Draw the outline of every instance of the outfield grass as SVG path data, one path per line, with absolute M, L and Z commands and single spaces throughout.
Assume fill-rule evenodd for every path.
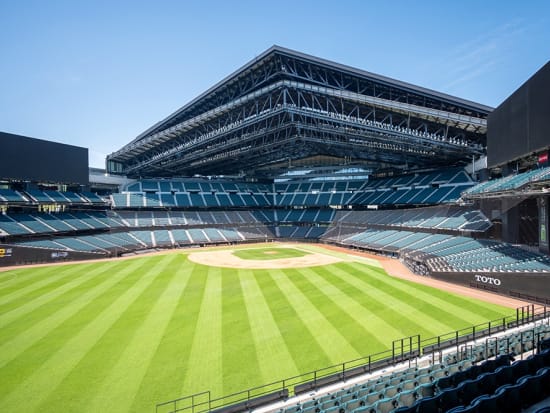
M 249 260 L 266 260 L 281 259 L 302 257 L 309 254 L 309 252 L 293 248 L 275 247 L 269 247 L 267 248 L 260 248 L 240 249 L 233 252 L 233 256 L 234 255 L 242 259 Z
M 16 270 L 0 274 L 0 412 L 125 412 L 153 412 L 155 403 L 209 389 L 215 397 L 388 349 L 393 339 L 420 333 L 424 338 L 511 314 L 511 310 L 390 277 L 380 268 L 357 262 L 342 262 L 328 266 L 278 270 L 250 270 L 208 267 L 189 262 L 184 254 L 167 254 L 122 261 L 112 261 Z

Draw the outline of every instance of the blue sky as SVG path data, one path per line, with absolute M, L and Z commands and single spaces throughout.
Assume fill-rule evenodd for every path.
M 550 2 L 543 0 L 523 1 L 349 1 L 207 1 L 116 1 L 86 0 L 56 1 L 0 0 L 0 130 L 90 148 L 90 166 L 103 166 L 105 157 L 274 44 L 492 106 L 499 104 L 550 59 Z

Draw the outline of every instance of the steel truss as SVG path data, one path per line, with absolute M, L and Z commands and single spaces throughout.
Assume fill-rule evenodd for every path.
M 487 113 L 439 99 L 395 85 L 377 82 L 330 67 L 305 62 L 294 56 L 274 52 L 209 91 L 110 156 L 108 160 L 123 164 L 123 173 L 136 176 L 160 176 L 200 174 L 226 174 L 253 170 L 272 163 L 321 155 L 327 155 L 359 161 L 379 162 L 386 164 L 417 166 L 454 164 L 466 161 L 484 152 Z

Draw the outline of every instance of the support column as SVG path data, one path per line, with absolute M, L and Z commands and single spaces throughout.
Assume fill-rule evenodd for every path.
M 539 238 L 538 236 L 539 244 L 539 251 L 546 254 L 550 253 L 548 237 L 549 236 L 548 229 L 549 213 L 548 196 L 541 196 L 537 199 L 538 203 L 538 208 L 539 226 L 538 224 L 539 232 Z
M 502 217 L 502 240 L 506 242 L 513 243 L 519 243 L 519 223 L 518 202 L 517 200 L 504 198 L 501 203 Z

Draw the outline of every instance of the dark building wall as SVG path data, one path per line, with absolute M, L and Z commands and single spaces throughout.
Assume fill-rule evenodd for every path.
M 519 211 L 519 243 L 532 246 L 539 246 L 539 219 L 537 198 L 527 198 L 518 205 Z
M 489 168 L 502 165 L 519 158 L 525 157 L 530 154 L 540 152 L 550 147 L 550 61 L 526 82 L 488 116 L 487 148 Z
M 506 198 L 502 200 L 501 208 L 502 225 L 502 241 L 513 243 L 519 243 L 519 209 L 517 201 L 514 199 L 506 199 Z
M 0 179 L 12 180 L 45 182 L 69 184 L 88 185 L 89 181 L 88 164 L 88 149 L 80 147 L 32 138 L 8 133 L 0 132 Z

